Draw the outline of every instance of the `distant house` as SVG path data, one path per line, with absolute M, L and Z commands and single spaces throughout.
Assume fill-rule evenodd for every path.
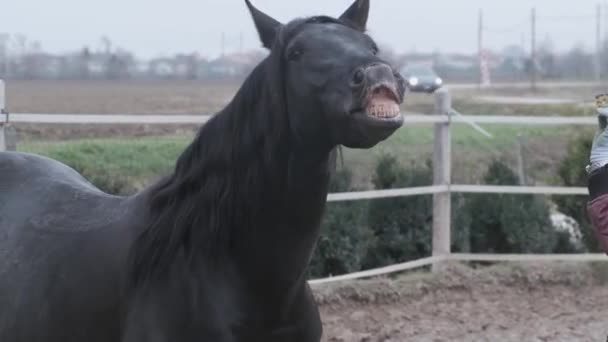
M 194 79 L 198 78 L 198 71 L 201 60 L 197 53 L 191 54 L 180 54 L 174 57 L 174 75 L 179 78 L 184 79 Z
M 44 56 L 40 72 L 40 78 L 47 79 L 55 79 L 61 77 L 62 70 L 64 63 L 64 58 L 60 56 L 48 55 Z
M 137 77 L 143 77 L 148 76 L 148 75 L 150 71 L 150 63 L 147 61 L 141 60 L 137 60 L 133 62 L 129 69 L 130 74 L 131 74 Z
M 477 68 L 478 59 L 477 56 L 468 55 L 460 54 L 445 54 L 440 56 L 439 57 L 437 63 L 443 69 L 454 70 L 459 70 L 463 71 L 475 69 Z
M 207 77 L 214 78 L 230 78 L 243 76 L 249 73 L 255 66 L 258 63 L 264 58 L 264 54 L 257 51 L 252 51 L 247 53 L 238 53 L 227 55 L 211 61 L 207 65 Z
M 412 53 L 406 54 L 401 57 L 402 63 L 402 67 L 406 67 L 409 65 L 419 65 L 423 64 L 429 66 L 434 67 L 435 61 L 435 55 L 433 54 Z
M 101 78 L 105 76 L 107 70 L 108 58 L 104 55 L 96 54 L 89 57 L 87 62 L 87 66 L 88 72 L 90 77 L 95 78 Z
M 24 56 L 18 63 L 14 63 L 12 71 L 14 75 L 26 78 L 31 78 L 52 79 L 61 77 L 64 57 L 55 56 L 47 53 L 31 53 Z
M 459 54 L 430 53 L 424 54 L 407 55 L 404 57 L 408 64 L 425 64 L 431 66 L 443 79 L 451 82 L 458 81 L 471 80 L 475 78 L 477 66 L 477 58 L 475 55 Z
M 150 76 L 154 77 L 163 78 L 169 78 L 174 75 L 174 71 L 173 60 L 169 58 L 158 58 L 150 61 L 149 66 L 149 70 Z

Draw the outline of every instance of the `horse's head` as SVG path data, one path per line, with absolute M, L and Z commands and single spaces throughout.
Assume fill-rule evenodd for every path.
M 404 80 L 389 63 L 379 58 L 377 45 L 365 32 L 369 9 L 369 0 L 358 0 L 337 19 L 321 16 L 295 20 L 284 25 L 254 7 L 246 0 L 263 45 L 281 59 L 284 95 L 289 114 L 290 127 L 295 138 L 355 148 L 369 148 L 386 139 L 403 124 L 403 117 L 400 111 L 400 105 L 403 101 L 405 89 Z

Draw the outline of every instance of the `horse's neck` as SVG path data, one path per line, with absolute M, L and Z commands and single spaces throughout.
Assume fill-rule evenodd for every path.
M 303 154 L 294 153 L 289 160 L 288 173 L 288 186 L 286 194 L 288 208 L 284 208 L 292 214 L 298 216 L 292 218 L 294 224 L 311 221 L 308 224 L 314 224 L 320 217 L 322 213 L 318 211 L 323 209 L 326 200 L 330 169 L 331 159 L 331 155 L 328 150 L 313 155 L 302 153 Z
M 292 151 L 286 161 L 284 168 L 286 183 L 285 188 L 275 192 L 266 194 L 269 206 L 265 208 L 264 222 L 255 222 L 252 228 L 253 235 L 241 244 L 242 249 L 245 253 L 240 256 L 246 268 L 255 272 L 264 269 L 273 275 L 268 281 L 272 283 L 267 288 L 277 290 L 287 289 L 302 279 L 311 256 L 319 231 L 320 222 L 325 206 L 329 177 L 333 154 L 328 151 L 312 154 Z
M 294 228 L 294 234 L 303 234 L 316 235 L 319 221 L 325 206 L 330 168 L 330 155 L 328 152 L 323 155 L 318 155 L 311 159 L 310 156 L 302 156 L 295 154 L 290 158 L 288 172 L 288 185 L 285 196 L 284 208 L 285 212 L 289 214 L 284 216 L 285 223 Z
M 274 184 L 262 190 L 262 198 L 267 204 L 268 215 L 266 223 L 272 225 L 266 229 L 262 227 L 254 227 L 256 234 L 266 231 L 270 234 L 285 234 L 291 236 L 315 235 L 319 220 L 325 206 L 332 154 L 328 151 L 319 152 L 314 154 L 308 153 L 300 153 L 296 151 L 290 151 L 289 157 L 284 158 L 284 164 L 276 167 L 283 173 L 279 176 L 285 180 L 283 184 L 274 183 L 272 179 L 268 179 L 267 184 Z M 272 188 L 278 186 L 282 188 Z

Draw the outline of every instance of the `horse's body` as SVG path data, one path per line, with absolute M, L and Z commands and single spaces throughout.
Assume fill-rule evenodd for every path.
M 389 137 L 402 123 L 398 105 L 403 99 L 404 83 L 385 62 L 376 57 L 373 41 L 363 33 L 370 2 L 358 0 L 338 19 L 315 17 L 283 25 L 248 4 L 263 43 L 272 53 L 253 71 L 229 105 L 202 127 L 198 135 L 181 155 L 171 175 L 130 198 L 113 196 L 101 192 L 71 168 L 47 158 L 21 153 L 0 153 L 0 341 L 5 342 L 274 342 L 319 342 L 322 330 L 319 314 L 305 276 L 318 234 L 337 145 L 366 149 Z
M 102 193 L 71 169 L 58 162 L 39 156 L 17 153 L 1 153 L 0 158 L 0 341 L 119 341 L 120 289 L 130 243 L 135 239 L 136 227 L 129 222 L 138 222 L 133 199 L 115 197 Z

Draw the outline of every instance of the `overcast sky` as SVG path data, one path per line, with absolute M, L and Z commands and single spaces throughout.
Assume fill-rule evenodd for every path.
M 30 39 L 39 40 L 46 51 L 57 52 L 74 50 L 86 45 L 98 50 L 102 34 L 110 37 L 114 44 L 128 49 L 145 58 L 182 52 L 198 52 L 206 56 L 215 56 L 220 52 L 221 33 L 225 31 L 227 52 L 238 50 L 241 31 L 245 48 L 259 47 L 257 36 L 243 0 L 3 0 L 0 32 L 23 33 Z M 531 7 L 536 6 L 538 15 L 538 37 L 541 41 L 547 33 L 551 34 L 556 49 L 566 49 L 578 42 L 585 43 L 588 48 L 593 47 L 595 36 L 595 7 L 597 0 L 372 0 L 369 26 L 370 34 L 380 42 L 390 45 L 398 51 L 429 51 L 474 52 L 477 47 L 477 15 L 479 8 L 483 9 L 487 28 L 485 42 L 488 47 L 495 48 L 510 44 L 529 44 Z M 257 7 L 283 21 L 294 17 L 315 14 L 339 15 L 350 4 L 352 0 L 251 0 Z

